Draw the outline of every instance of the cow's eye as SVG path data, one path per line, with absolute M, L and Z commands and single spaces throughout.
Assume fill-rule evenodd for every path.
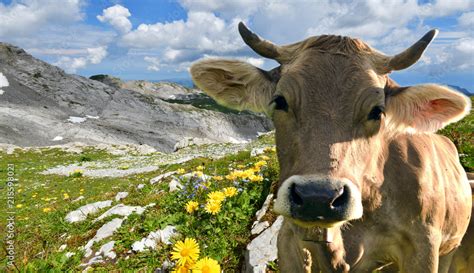
M 288 111 L 288 105 L 286 99 L 282 96 L 277 96 L 273 98 L 272 103 L 275 103 L 275 110 L 279 110 Z
M 383 113 L 384 115 L 384 107 L 382 106 L 376 106 L 372 108 L 372 109 L 368 115 L 368 120 L 380 120 L 382 115 Z

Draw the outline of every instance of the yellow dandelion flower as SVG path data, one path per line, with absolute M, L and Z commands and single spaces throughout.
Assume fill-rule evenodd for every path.
M 44 207 L 42 211 L 46 213 L 52 211 L 52 209 L 48 207 L 45 208 Z
M 37 194 L 33 194 L 32 197 L 32 198 L 36 198 L 37 196 Z
M 220 273 L 221 271 L 220 265 L 219 265 L 217 261 L 207 257 L 205 257 L 196 262 L 196 263 L 193 268 L 193 273 Z
M 199 171 L 203 171 L 204 170 L 204 166 L 200 165 L 196 167 L 196 170 Z
M 184 174 L 185 173 L 185 169 L 181 168 L 180 168 L 176 170 L 177 174 Z
M 63 195 L 63 199 L 69 199 L 70 197 L 68 193 L 64 193 Z
M 237 167 L 241 169 L 245 168 L 245 166 L 241 164 L 237 165 Z
M 194 171 L 193 174 L 194 176 L 201 177 L 204 175 L 202 171 Z
M 270 147 L 265 147 L 263 151 L 266 152 L 271 152 L 272 150 L 272 148 Z
M 254 164 L 254 166 L 259 168 L 267 165 L 267 162 L 262 160 L 263 161 L 259 161 Z
M 173 246 L 173 250 L 171 253 L 171 259 L 173 260 L 177 260 L 177 264 L 180 266 L 184 266 L 194 264 L 197 259 L 198 259 L 200 251 L 199 246 L 195 239 L 193 238 L 185 238 L 184 243 L 183 241 L 179 241 Z
M 263 177 L 258 175 L 253 175 L 249 177 L 249 180 L 253 182 L 259 182 L 263 181 Z
M 260 157 L 261 159 L 266 161 L 270 160 L 270 157 L 269 157 L 265 155 L 261 155 Z
M 22 208 L 23 206 L 23 204 L 18 204 L 17 203 L 16 208 Z
M 185 205 L 186 210 L 188 213 L 192 213 L 197 210 L 198 210 L 199 204 L 198 202 L 194 201 L 189 201 L 188 203 L 187 201 L 186 207 Z
M 172 269 L 171 273 L 188 273 L 190 272 L 190 268 L 186 266 L 178 266 L 173 270 Z
M 69 173 L 69 176 L 72 177 L 82 177 L 84 173 L 84 171 L 80 169 L 77 169 Z
M 272 147 L 271 150 L 272 152 L 276 152 L 276 147 Z
M 251 169 L 254 173 L 260 172 L 261 168 L 260 170 L 260 167 L 253 166 Z
M 17 190 L 18 193 L 20 193 L 24 190 L 20 188 L 20 189 Z
M 85 190 L 82 188 L 79 190 L 82 192 Z
M 228 176 L 230 176 L 232 178 L 236 179 L 241 177 L 242 173 L 242 171 L 240 170 L 235 170 L 231 172 Z
M 223 189 L 223 192 L 226 197 L 231 197 L 236 195 L 237 193 L 237 189 L 234 187 L 227 187 Z
M 221 211 L 221 204 L 220 202 L 212 201 L 208 201 L 205 206 L 205 210 L 206 212 L 214 215 Z
M 214 191 L 208 194 L 208 199 L 212 202 L 222 202 L 225 198 L 225 194 L 222 192 L 218 191 Z
M 213 176 L 212 178 L 217 181 L 222 181 L 224 178 L 221 176 Z
M 248 169 L 246 170 L 242 173 L 241 178 L 242 178 L 244 179 L 249 178 L 254 175 L 255 171 L 252 169 Z

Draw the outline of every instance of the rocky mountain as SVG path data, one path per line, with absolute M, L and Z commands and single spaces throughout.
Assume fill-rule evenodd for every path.
M 177 84 L 155 83 L 140 81 L 124 82 L 119 79 L 104 75 L 98 75 L 89 79 L 76 75 L 66 74 L 63 70 L 35 58 L 23 50 L 10 44 L 0 43 L 0 143 L 7 143 L 22 146 L 44 146 L 72 142 L 120 144 L 144 144 L 154 147 L 159 151 L 168 152 L 193 144 L 224 142 L 242 142 L 257 136 L 258 132 L 265 132 L 272 128 L 271 122 L 265 117 L 249 113 L 226 111 L 209 102 L 212 100 L 197 90 L 188 89 Z M 202 99 L 207 100 L 207 105 L 202 103 Z
M 447 84 L 447 86 L 456 90 L 468 96 L 474 96 L 474 94 L 470 92 L 470 91 L 465 88 L 454 85 Z

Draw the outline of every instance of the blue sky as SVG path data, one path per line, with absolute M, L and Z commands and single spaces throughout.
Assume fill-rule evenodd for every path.
M 1 0 L 0 5 L 0 41 L 12 43 L 25 49 L 34 56 L 63 68 L 68 72 L 86 76 L 97 74 L 109 74 L 126 79 L 141 79 L 154 80 L 189 77 L 187 70 L 191 63 L 199 58 L 219 56 L 244 60 L 265 69 L 270 69 L 276 65 L 274 61 L 262 58 L 248 49 L 239 37 L 236 26 L 239 21 L 243 21 L 264 38 L 283 44 L 299 41 L 309 36 L 323 34 L 338 34 L 361 38 L 385 54 L 396 54 L 415 41 L 431 28 L 439 28 L 440 34 L 419 63 L 407 70 L 393 73 L 392 77 L 403 85 L 430 82 L 454 84 L 474 91 L 474 0 L 449 0 L 427 1 L 405 0 L 330 1 L 232 0 L 96 0 L 23 0 L 9 1 Z

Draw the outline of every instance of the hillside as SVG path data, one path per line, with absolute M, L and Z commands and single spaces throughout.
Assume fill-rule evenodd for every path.
M 185 95 L 199 91 L 188 92 L 188 89 L 175 84 L 161 84 L 161 88 L 153 90 L 141 89 L 137 87 L 152 85 L 145 82 L 127 83 L 122 87 L 110 83 L 110 85 L 80 76 L 67 74 L 58 68 L 36 59 L 20 48 L 0 42 L 0 74 L 8 80 L 8 86 L 3 86 L 0 103 L 0 142 L 21 146 L 46 146 L 73 142 L 119 144 L 129 143 L 150 146 L 159 151 L 168 152 L 196 143 L 244 142 L 256 137 L 259 132 L 266 132 L 272 128 L 271 122 L 264 117 L 248 113 L 225 112 L 210 108 L 201 108 L 176 100 L 179 96 L 171 97 L 172 101 L 167 101 L 167 94 Z
M 175 242 L 189 238 L 195 238 L 201 250 L 201 257 L 207 256 L 219 262 L 225 272 L 239 272 L 245 265 L 248 269 L 272 267 L 276 258 L 276 236 L 281 219 L 272 225 L 276 218 L 270 213 L 266 213 L 272 197 L 267 200 L 267 209 L 258 213 L 278 176 L 278 167 L 271 133 L 247 144 L 216 144 L 188 147 L 172 154 L 165 154 L 157 152 L 143 153 L 134 148 L 138 146 L 78 146 L 70 145 L 54 148 L 41 148 L 15 149 L 0 153 L 0 161 L 14 165 L 13 176 L 21 179 L 14 188 L 14 202 L 10 207 L 1 206 L 1 213 L 15 213 L 15 265 L 20 271 L 33 272 L 93 270 L 98 272 L 111 271 L 138 270 L 142 272 L 167 272 L 175 266 L 169 255 Z M 210 193 L 225 192 L 225 198 L 220 205 L 209 212 L 206 204 Z M 7 203 L 6 197 L 10 187 L 2 187 L 0 202 Z M 195 211 L 187 211 L 187 205 L 190 200 L 198 202 Z M 7 261 L 2 249 L 0 272 Z M 1 220 L 0 232 L 6 235 L 6 223 Z M 6 175 L 7 169 L 2 166 L 0 172 Z

